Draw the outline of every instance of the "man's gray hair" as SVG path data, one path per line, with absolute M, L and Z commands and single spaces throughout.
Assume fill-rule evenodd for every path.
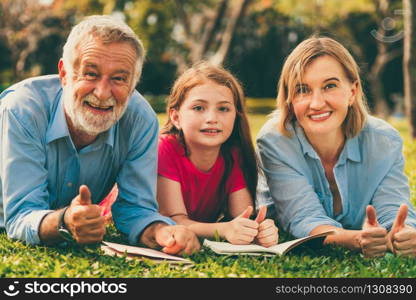
M 80 23 L 73 27 L 63 48 L 63 60 L 65 68 L 72 76 L 73 72 L 73 68 L 76 61 L 77 57 L 74 57 L 78 46 L 81 41 L 91 37 L 95 38 L 106 44 L 117 42 L 126 42 L 132 45 L 136 53 L 136 61 L 134 79 L 135 79 L 132 91 L 139 80 L 141 73 L 145 55 L 145 50 L 140 40 L 131 28 L 124 22 L 114 17 L 107 15 L 94 15 L 85 18 Z

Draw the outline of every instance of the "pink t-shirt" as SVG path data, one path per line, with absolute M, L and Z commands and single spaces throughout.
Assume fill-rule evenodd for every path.
M 246 183 L 240 165 L 239 151 L 236 148 L 231 151 L 234 163 L 228 179 L 226 183 L 226 195 L 220 195 L 219 186 L 224 173 L 224 159 L 220 154 L 210 171 L 204 172 L 197 169 L 185 154 L 184 148 L 173 135 L 161 135 L 159 139 L 158 158 L 158 175 L 162 176 L 180 183 L 184 202 L 189 218 L 196 221 L 205 222 L 215 222 L 219 215 L 222 203 L 228 199 L 228 195 L 245 187 Z

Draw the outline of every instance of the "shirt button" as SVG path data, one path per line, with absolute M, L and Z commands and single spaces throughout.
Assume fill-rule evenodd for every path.
M 68 182 L 67 185 L 68 187 L 72 187 L 73 183 L 72 182 Z

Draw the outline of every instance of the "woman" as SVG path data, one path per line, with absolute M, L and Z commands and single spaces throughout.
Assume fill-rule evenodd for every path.
M 278 220 L 282 228 L 297 237 L 301 237 L 334 229 L 334 234 L 327 237 L 325 242 L 338 244 L 353 250 L 361 250 L 365 256 L 382 256 L 388 249 L 399 254 L 416 256 L 416 216 L 409 199 L 409 188 L 407 179 L 403 171 L 402 141 L 399 133 L 386 122 L 368 115 L 359 75 L 359 68 L 350 53 L 340 44 L 332 39 L 324 37 L 311 37 L 298 45 L 288 57 L 284 65 L 278 87 L 278 109 L 271 120 L 264 125 L 257 139 L 258 148 L 265 177 L 260 182 L 258 190 L 258 203 L 263 204 L 274 204 Z

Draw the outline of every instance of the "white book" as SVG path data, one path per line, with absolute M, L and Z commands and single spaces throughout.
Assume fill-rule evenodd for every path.
M 160 251 L 148 248 L 139 247 L 109 242 L 103 241 L 103 245 L 101 246 L 101 250 L 103 250 L 106 255 L 117 256 L 125 256 L 129 259 L 139 258 L 146 258 L 156 262 L 160 262 L 165 261 L 171 263 L 189 264 L 193 264 L 193 262 L 187 259 L 178 256 L 170 255 Z
M 265 247 L 258 245 L 254 244 L 244 245 L 237 245 L 226 242 L 217 242 L 206 239 L 204 240 L 203 245 L 218 254 L 229 255 L 263 255 L 267 256 L 280 255 L 284 255 L 291 250 L 300 245 L 312 240 L 321 239 L 321 244 L 325 237 L 329 235 L 334 233 L 334 231 L 328 231 L 322 233 L 293 240 L 279 244 L 269 247 Z

